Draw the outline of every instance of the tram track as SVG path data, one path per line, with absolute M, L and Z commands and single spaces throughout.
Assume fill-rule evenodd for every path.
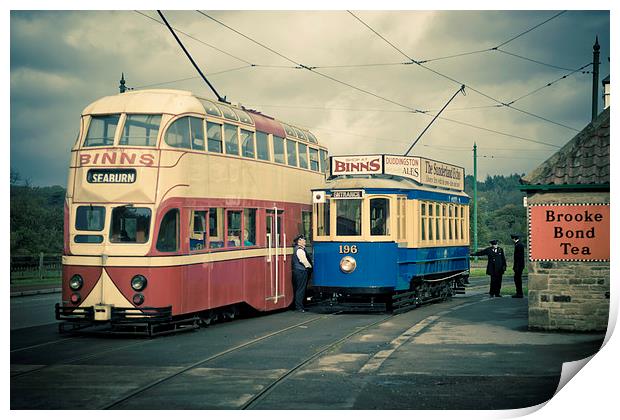
M 170 374 L 149 383 L 139 388 L 134 390 L 110 403 L 98 408 L 102 410 L 112 409 L 165 382 L 177 377 L 182 374 L 198 367 L 203 364 L 215 360 L 232 353 L 286 332 L 317 321 L 323 319 L 336 315 L 340 312 L 336 312 L 330 314 L 318 316 L 312 318 L 304 321 L 261 336 L 245 342 L 202 359 L 189 365 L 183 367 Z

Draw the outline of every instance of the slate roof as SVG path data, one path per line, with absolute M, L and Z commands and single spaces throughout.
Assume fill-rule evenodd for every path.
M 557 152 L 535 169 L 520 180 L 521 184 L 532 185 L 581 185 L 610 184 L 610 108 L 606 108 L 603 112 Z

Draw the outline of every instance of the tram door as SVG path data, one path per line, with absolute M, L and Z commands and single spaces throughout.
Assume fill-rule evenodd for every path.
M 268 246 L 267 265 L 266 269 L 267 271 L 266 300 L 271 300 L 275 304 L 284 297 L 285 261 L 286 263 L 286 233 L 284 232 L 283 215 L 283 210 L 273 208 L 266 211 L 266 241 Z

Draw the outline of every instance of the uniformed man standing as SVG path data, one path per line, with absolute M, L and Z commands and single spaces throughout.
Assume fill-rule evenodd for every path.
M 516 293 L 511 297 L 516 298 L 523 298 L 522 281 L 522 273 L 524 269 L 525 264 L 524 253 L 524 244 L 520 240 L 519 235 L 515 234 L 511 234 L 511 238 L 513 239 L 515 245 L 514 252 L 514 263 L 513 267 L 514 273 L 514 280 L 516 291 Z
M 294 297 L 294 302 L 295 310 L 301 312 L 305 312 L 304 301 L 308 278 L 308 271 L 312 266 L 308 260 L 306 250 L 305 252 L 306 241 L 304 235 L 299 235 L 293 239 L 294 249 L 292 261 Z
M 491 276 L 490 289 L 489 293 L 490 297 L 501 297 L 500 293 L 502 280 L 502 276 L 505 271 L 507 266 L 505 256 L 503 249 L 498 246 L 498 240 L 491 240 L 490 243 L 492 246 L 480 251 L 473 253 L 474 256 L 487 256 L 488 259 L 486 273 Z

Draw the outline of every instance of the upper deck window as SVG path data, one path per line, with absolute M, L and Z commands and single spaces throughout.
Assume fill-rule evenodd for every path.
M 285 162 L 284 139 L 278 136 L 274 135 L 273 138 L 274 162 L 275 161 L 276 163 L 280 163 L 284 164 Z
M 165 140 L 168 145 L 173 147 L 191 149 L 204 150 L 204 143 L 203 121 L 201 118 L 193 117 L 182 117 L 171 124 L 165 135 Z
M 293 127 L 295 131 L 298 138 L 305 140 L 307 140 L 307 139 L 304 133 L 300 130 L 294 127 Z
M 222 125 L 210 122 L 207 122 L 208 147 L 209 152 L 213 152 L 222 153 L 223 150 L 222 145 Z
M 319 171 L 319 155 L 318 150 L 313 148 L 309 148 L 310 164 L 310 169 L 314 171 Z
M 149 240 L 149 235 L 151 212 L 150 208 L 146 208 L 123 206 L 113 208 L 111 219 L 110 241 L 114 243 L 145 243 Z
M 200 100 L 200 101 L 204 107 L 207 114 L 212 115 L 217 117 L 221 117 L 222 115 L 220 111 L 215 104 L 209 101 L 204 100 Z
M 225 150 L 227 154 L 239 155 L 238 131 L 238 127 L 233 125 L 226 124 L 224 125 L 225 143 Z
M 83 144 L 84 147 L 108 146 L 113 145 L 115 134 L 119 122 L 120 114 L 113 114 L 115 115 L 91 116 L 91 119 L 86 137 Z
M 299 166 L 305 169 L 308 169 L 308 167 L 307 146 L 304 144 L 300 142 L 299 144 L 298 142 L 299 162 Z
M 157 138 L 161 121 L 161 115 L 147 115 L 129 114 L 126 118 L 123 129 L 121 138 L 119 142 L 120 145 L 139 146 L 156 146 Z
M 257 155 L 258 159 L 268 161 L 270 160 L 269 149 L 268 134 L 258 131 L 257 130 L 256 135 Z
M 287 145 L 287 161 L 289 166 L 298 166 L 297 155 L 297 148 L 296 146 L 297 142 L 290 140 L 287 139 L 286 143 Z
M 312 133 L 308 132 L 306 132 L 307 137 L 310 142 L 316 144 L 318 144 L 318 140 L 316 138 Z
M 291 127 L 286 124 L 282 123 L 283 126 L 287 135 L 293 137 L 297 136 L 296 135 L 295 132 L 292 127 Z
M 238 116 L 235 113 L 232 108 L 222 104 L 218 104 L 218 106 L 222 113 L 224 117 L 230 120 L 237 121 L 239 120 Z
M 254 139 L 253 132 L 241 129 L 241 135 L 242 155 L 245 157 L 254 158 L 255 156 L 254 143 Z
M 238 117 L 241 122 L 247 124 L 253 125 L 253 121 L 250 116 L 250 115 L 245 112 L 245 111 L 239 109 L 235 109 L 233 110 Z
M 321 168 L 321 172 L 326 173 L 328 169 L 328 162 L 327 151 L 320 149 L 319 154 L 320 152 L 320 160 Z

